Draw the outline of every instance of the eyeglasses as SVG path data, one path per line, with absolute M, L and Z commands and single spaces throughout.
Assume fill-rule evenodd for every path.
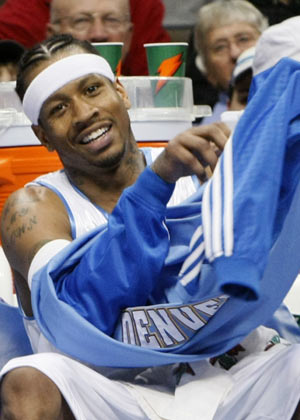
M 103 27 L 109 32 L 117 30 L 122 27 L 126 23 L 130 23 L 129 17 L 123 18 L 116 17 L 111 15 L 103 16 L 99 13 L 95 12 L 96 13 L 83 13 L 73 16 L 67 16 L 56 20 L 52 24 L 59 24 L 64 21 L 66 21 L 67 25 L 75 31 L 80 32 L 88 32 L 95 23 L 96 19 L 100 17 Z
M 251 46 L 255 41 L 257 39 L 257 35 L 252 33 L 244 32 L 246 33 L 238 34 L 237 36 L 219 41 L 210 46 L 209 48 L 212 53 L 218 56 L 228 55 L 230 51 L 230 49 L 234 46 L 239 49 L 244 49 Z

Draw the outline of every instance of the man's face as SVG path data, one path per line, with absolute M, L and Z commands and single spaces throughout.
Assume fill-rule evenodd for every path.
M 123 42 L 123 57 L 125 57 L 129 50 L 132 36 L 132 24 L 130 20 L 129 0 L 124 0 L 52 0 L 51 7 L 51 22 L 48 26 L 48 36 L 58 33 L 70 33 L 75 37 L 82 40 L 87 40 L 91 42 Z
M 204 48 L 204 59 L 208 80 L 216 87 L 223 90 L 227 90 L 236 61 L 239 55 L 245 50 L 255 45 L 260 33 L 252 26 L 245 22 L 239 22 L 213 29 L 207 33 L 206 42 Z
M 48 149 L 57 151 L 66 169 L 71 169 L 89 173 L 95 170 L 102 171 L 112 170 L 120 164 L 131 136 L 130 125 L 127 109 L 130 105 L 123 87 L 118 83 L 113 84 L 108 79 L 96 74 L 90 74 L 70 82 L 55 92 L 46 100 L 41 109 L 39 126 L 35 126 L 34 130 L 42 142 Z M 31 72 L 29 81 L 50 64 L 48 62 L 42 64 Z

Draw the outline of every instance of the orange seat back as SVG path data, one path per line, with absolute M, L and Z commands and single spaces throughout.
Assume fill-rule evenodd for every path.
M 38 145 L 34 146 L 10 147 L 0 148 L 0 217 L 3 206 L 8 196 L 17 189 L 21 188 L 30 181 L 43 174 L 57 170 L 62 168 L 62 164 L 56 152 L 50 152 L 43 146 Z M 138 143 L 140 147 L 164 147 L 167 142 L 143 142 Z

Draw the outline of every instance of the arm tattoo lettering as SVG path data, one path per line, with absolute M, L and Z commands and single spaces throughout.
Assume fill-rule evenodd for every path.
M 34 227 L 34 225 L 37 225 L 37 219 L 35 215 L 30 217 L 29 218 L 29 219 L 13 230 L 10 235 L 10 242 L 11 244 L 15 244 L 17 239 L 20 239 L 26 232 L 31 231 Z
M 10 219 L 10 223 L 11 225 L 16 222 L 17 218 L 18 217 L 22 217 L 27 215 L 29 210 L 28 208 L 23 208 L 19 211 L 15 211 L 12 215 Z
M 18 198 L 9 198 L 9 199 L 5 204 L 2 214 L 2 218 L 6 223 L 6 219 L 14 209 L 17 204 L 21 202 L 20 201 Z M 37 196 L 35 196 L 25 200 L 23 202 L 26 206 L 26 203 L 33 203 L 41 201 L 39 200 L 41 199 Z M 14 213 L 20 213 L 20 215 L 23 215 L 24 211 L 26 211 L 26 208 Z
M 5 206 L 2 213 L 2 217 L 3 221 L 6 221 L 6 219 L 8 216 L 8 215 L 12 209 L 15 205 L 17 201 L 17 199 L 13 199 L 9 201 L 8 201 Z
M 28 215 L 29 211 L 29 208 L 21 208 L 22 209 L 11 212 L 10 218 L 9 219 L 9 214 L 6 214 L 6 219 L 7 220 L 3 219 L 3 225 L 5 226 L 5 230 L 8 232 L 15 227 L 12 225 L 16 223 L 18 219 Z

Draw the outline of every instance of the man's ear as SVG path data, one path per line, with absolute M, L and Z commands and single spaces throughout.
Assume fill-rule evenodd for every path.
M 125 88 L 119 80 L 118 77 L 115 82 L 115 87 L 117 91 L 117 92 L 122 99 L 125 105 L 126 109 L 130 109 L 131 107 L 131 103 Z
M 32 125 L 31 127 L 34 132 L 34 133 L 41 143 L 42 145 L 46 147 L 49 152 L 51 152 L 55 150 L 52 145 L 50 145 L 44 130 L 40 125 Z

